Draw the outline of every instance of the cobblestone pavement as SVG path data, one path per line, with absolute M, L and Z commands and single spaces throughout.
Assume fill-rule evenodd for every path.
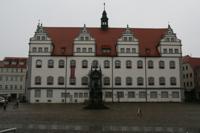
M 17 127 L 17 133 L 25 133 L 29 132 L 34 133 L 42 133 L 46 132 L 51 133 L 61 133 L 65 132 L 80 133 L 102 133 L 118 132 L 151 133 L 200 133 L 200 104 L 166 103 L 116 103 L 114 104 L 110 103 L 106 105 L 111 109 L 105 110 L 85 110 L 82 108 L 86 105 L 80 104 L 20 104 L 20 108 L 14 110 L 12 102 L 8 107 L 6 111 L 0 110 L 0 129 L 3 129 Z M 142 117 L 139 119 L 136 115 L 137 109 L 139 106 L 142 110 Z

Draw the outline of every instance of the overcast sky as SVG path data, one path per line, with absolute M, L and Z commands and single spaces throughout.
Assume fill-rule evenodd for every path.
M 32 37 L 36 29 L 37 24 L 39 19 L 43 24 L 44 26 L 63 27 L 75 26 L 81 27 L 85 24 L 89 27 L 100 27 L 100 22 L 101 14 L 103 10 L 103 3 L 106 2 L 106 9 L 109 19 L 109 27 L 126 27 L 127 23 L 131 28 L 166 28 L 169 22 L 175 33 L 177 33 L 178 38 L 182 40 L 183 50 L 183 55 L 189 54 L 193 56 L 200 57 L 200 0 L 1 0 L 0 7 L 0 59 L 2 59 L 6 56 L 28 56 L 28 48 L 29 38 Z

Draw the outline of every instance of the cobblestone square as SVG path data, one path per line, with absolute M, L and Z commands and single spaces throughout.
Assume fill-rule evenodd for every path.
M 15 127 L 17 128 L 17 133 L 30 132 L 38 133 L 43 132 L 57 133 L 62 132 L 89 132 L 93 133 L 106 132 L 136 132 L 140 133 L 144 132 L 151 133 L 187 133 L 200 133 L 200 104 L 196 103 L 195 104 L 179 103 L 113 103 L 107 103 L 107 106 L 111 109 L 103 110 L 83 110 L 84 104 L 20 104 L 19 109 L 13 109 L 13 104 L 10 102 L 5 112 L 1 107 L 0 114 L 0 129 L 3 129 Z M 138 106 L 142 111 L 142 117 L 140 118 L 136 115 Z

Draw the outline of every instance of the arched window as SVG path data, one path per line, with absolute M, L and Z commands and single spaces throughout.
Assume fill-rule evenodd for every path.
M 36 68 L 41 68 L 42 66 L 42 61 L 40 60 L 36 60 Z
M 48 76 L 47 79 L 47 85 L 53 85 L 53 80 L 55 79 L 51 76 Z
M 76 78 L 74 77 L 69 79 L 70 85 L 76 85 Z
M 110 64 L 109 60 L 105 60 L 104 63 L 104 68 L 110 68 Z
M 132 85 L 132 78 L 131 77 L 127 77 L 126 80 L 126 85 Z
M 70 63 L 70 67 L 76 67 L 76 61 L 75 60 L 71 60 Z
M 81 81 L 82 79 L 82 85 L 88 85 L 88 77 L 82 77 Z
M 175 69 L 175 61 L 170 61 L 169 63 L 170 69 Z
M 59 78 L 58 76 L 58 85 L 64 85 L 64 77 L 60 76 Z
M 150 85 L 154 85 L 154 78 L 153 77 L 149 77 L 148 80 L 148 84 Z
M 143 64 L 142 60 L 138 60 L 140 61 L 137 61 L 137 68 L 143 68 Z
M 59 68 L 64 68 L 64 60 L 59 60 Z
M 164 61 L 159 61 L 159 67 L 160 69 L 164 69 L 165 67 Z
M 176 85 L 176 78 L 175 77 L 171 77 L 170 80 L 171 85 Z
M 88 68 L 88 61 L 87 60 L 83 60 L 82 63 L 82 68 Z
M 36 76 L 35 79 L 35 85 L 41 85 L 41 77 L 40 76 Z
M 115 68 L 121 68 L 121 62 L 118 60 L 116 60 L 115 63 Z
M 42 52 L 42 48 L 40 46 L 38 49 L 38 52 Z
M 165 78 L 164 77 L 160 77 L 159 80 L 159 84 L 161 85 L 165 85 Z
M 35 47 L 33 47 L 32 50 L 32 52 L 37 52 L 37 48 Z
M 116 77 L 115 80 L 115 85 L 121 85 L 121 78 L 120 77 Z
M 95 59 L 92 63 L 92 67 L 95 68 L 99 67 L 98 66 L 98 61 L 96 60 Z
M 103 81 L 104 83 L 104 85 L 110 85 L 110 78 L 108 77 L 104 77 Z
M 132 62 L 129 60 L 127 60 L 126 63 L 126 68 L 132 68 Z
M 139 85 L 139 86 L 144 84 L 144 82 L 143 77 L 138 77 L 137 80 L 137 85 Z
M 152 69 L 153 67 L 153 62 L 154 61 L 150 60 L 148 62 L 148 68 Z
M 53 68 L 54 66 L 54 61 L 52 60 L 48 60 L 48 68 Z

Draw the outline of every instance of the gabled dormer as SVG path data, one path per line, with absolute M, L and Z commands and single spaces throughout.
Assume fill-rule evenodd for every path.
M 95 40 L 90 34 L 87 30 L 85 23 L 83 29 L 82 27 L 79 34 L 74 40 L 74 49 L 73 51 L 74 55 L 83 56 L 94 56 L 95 54 Z
M 51 53 L 53 49 L 52 41 L 51 40 L 48 36 L 48 35 L 45 31 L 44 26 L 43 28 L 42 24 L 38 24 L 37 27 L 36 31 L 33 37 L 31 39 L 30 37 L 29 48 L 29 55 L 51 55 Z
M 138 40 L 134 35 L 134 34 L 131 30 L 128 25 L 127 26 L 124 32 L 120 38 L 118 39 L 117 46 L 117 52 L 118 56 L 138 56 L 139 50 L 139 45 L 137 44 L 139 44 Z
M 161 39 L 160 44 L 158 48 L 159 52 L 160 52 L 161 56 L 180 56 L 182 55 L 181 46 L 182 46 L 181 44 L 181 40 L 177 38 L 176 34 L 173 31 L 173 30 L 169 24 L 166 32 L 163 38 Z

